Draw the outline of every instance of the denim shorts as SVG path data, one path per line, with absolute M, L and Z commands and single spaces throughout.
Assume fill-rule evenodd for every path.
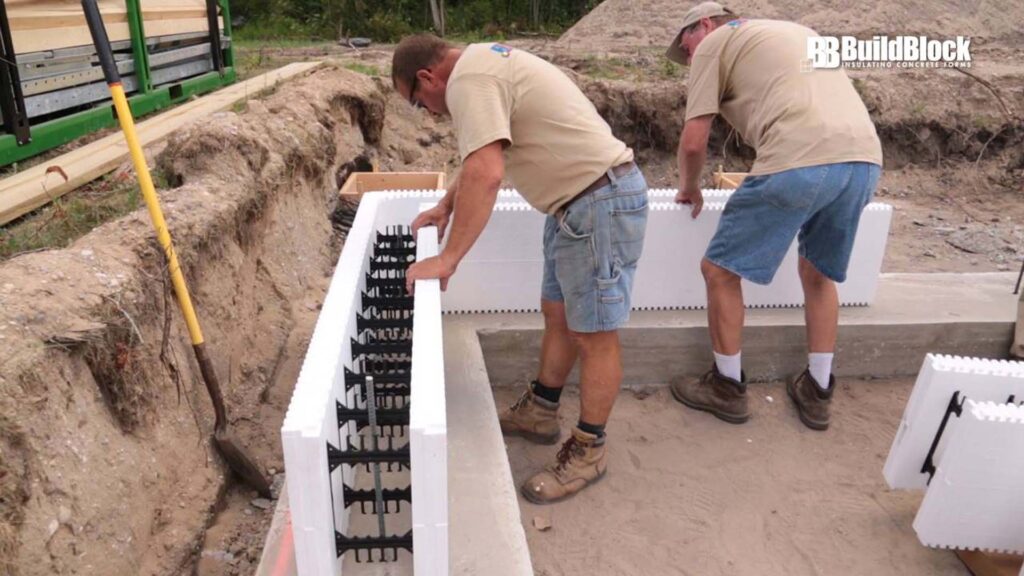
M 793 241 L 794 237 L 798 238 L 800 255 L 808 260 L 819 272 L 837 283 L 845 281 L 851 252 L 862 212 L 873 196 L 881 171 L 879 165 L 863 162 L 845 162 L 799 168 L 768 175 L 748 176 L 728 200 L 715 234 L 710 243 L 705 256 L 711 262 L 757 284 L 770 284 Z
M 589 333 L 615 330 L 628 320 L 631 303 L 631 291 L 637 264 L 642 252 L 648 212 L 647 184 L 639 169 L 635 169 L 618 178 L 609 170 L 610 184 L 577 199 L 565 210 L 546 218 L 544 236 L 544 270 L 542 284 L 542 300 L 564 302 L 568 328 L 574 332 Z

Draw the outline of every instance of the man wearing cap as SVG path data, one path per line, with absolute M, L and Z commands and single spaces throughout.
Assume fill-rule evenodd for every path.
M 541 290 L 541 306 L 545 324 L 538 375 L 519 400 L 499 415 L 502 433 L 549 445 L 560 441 L 558 409 L 561 390 L 578 356 L 581 362 L 581 408 L 579 422 L 550 465 L 526 481 L 521 490 L 526 499 L 543 504 L 567 498 L 603 476 L 606 470 L 605 427 L 619 389 L 622 373 L 617 329 L 628 319 L 633 276 L 642 250 L 648 209 L 647 186 L 629 148 L 617 139 L 586 97 L 567 76 L 550 63 L 521 50 L 494 43 L 474 44 L 460 50 L 429 34 L 405 38 L 395 50 L 392 73 L 395 89 L 412 103 L 452 117 L 463 165 L 460 175 L 438 206 L 420 215 L 413 223 L 414 231 L 425 225 L 436 225 L 442 237 L 451 217 L 449 237 L 439 256 L 411 265 L 407 272 L 408 289 L 420 278 L 440 278 L 443 288 L 487 224 L 505 171 L 526 201 L 547 216 L 544 234 L 544 269 Z
M 744 308 L 740 279 L 768 285 L 795 237 L 799 241 L 799 273 L 805 296 L 805 319 L 809 353 L 807 367 L 786 385 L 803 424 L 820 431 L 829 427 L 835 379 L 831 369 L 838 322 L 838 299 L 835 283 L 844 281 L 861 212 L 872 196 L 880 176 L 882 157 L 880 142 L 864 105 L 843 69 L 812 69 L 809 60 L 807 39 L 818 36 L 813 30 L 791 22 L 743 19 L 716 2 L 703 2 L 690 9 L 666 55 L 670 60 L 690 66 L 685 121 L 678 152 L 680 184 L 676 202 L 690 205 L 695 219 L 703 206 L 700 179 L 713 117 L 719 113 L 757 153 L 750 174 L 729 199 L 700 267 L 707 287 L 709 329 L 716 362 L 701 378 L 675 380 L 670 387 L 675 398 L 689 407 L 709 412 L 725 421 L 738 424 L 747 421 L 750 414 L 740 358 Z

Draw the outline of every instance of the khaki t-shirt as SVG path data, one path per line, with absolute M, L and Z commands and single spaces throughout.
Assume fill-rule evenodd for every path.
M 769 174 L 795 168 L 839 162 L 860 161 L 882 165 L 881 145 L 866 108 L 843 69 L 810 69 L 807 50 L 808 38 L 818 36 L 812 29 L 790 22 L 740 19 L 717 28 L 698 45 L 691 62 L 685 119 L 719 112 L 757 152 L 751 174 Z
M 576 85 L 555 66 L 529 53 L 498 44 L 487 43 L 468 45 L 457 62 L 447 84 L 446 102 L 452 117 L 462 160 L 480 148 L 499 140 L 506 141 L 505 156 L 507 174 L 522 196 L 536 209 L 551 214 L 595 181 L 610 168 L 633 159 L 632 150 L 612 135 L 611 129 Z

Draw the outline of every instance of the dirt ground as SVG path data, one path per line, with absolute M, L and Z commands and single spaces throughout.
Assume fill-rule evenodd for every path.
M 898 573 L 908 576 L 969 575 L 953 552 L 921 547 L 911 525 L 923 495 L 887 489 L 881 471 L 913 383 L 911 379 L 843 382 L 839 387 L 831 429 L 822 434 L 801 425 L 781 383 L 750 385 L 752 420 L 741 427 L 724 423 L 707 414 L 689 410 L 674 400 L 665 385 L 621 393 L 608 426 L 608 475 L 576 497 L 553 506 L 537 506 L 520 497 L 519 503 L 535 572 L 539 576 L 623 576 L 672 575 L 785 576 L 835 574 L 869 576 Z M 553 458 L 557 447 L 534 445 L 518 437 L 506 440 L 514 481 L 519 485 Z M 579 396 L 574 386 L 563 393 L 561 418 L 564 437 L 578 417 Z M 496 388 L 495 401 L 501 409 L 514 401 L 522 390 Z M 552 525 L 542 532 L 534 524 L 537 517 Z

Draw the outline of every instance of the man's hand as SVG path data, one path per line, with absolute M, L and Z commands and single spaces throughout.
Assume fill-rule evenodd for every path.
M 695 219 L 702 210 L 704 202 L 703 196 L 700 188 L 686 189 L 681 186 L 679 191 L 675 197 L 676 204 L 692 204 L 691 217 Z
M 447 257 L 443 253 L 439 256 L 431 257 L 419 262 L 414 263 L 410 265 L 406 272 L 406 288 L 409 295 L 414 295 L 415 284 L 416 280 L 425 279 L 440 279 L 440 284 L 442 292 L 446 290 L 449 278 L 453 275 L 456 270 L 456 265 L 450 264 Z
M 434 207 L 419 214 L 412 223 L 412 233 L 415 238 L 419 229 L 425 226 L 436 226 L 438 230 L 438 242 L 442 242 L 452 211 L 451 207 L 447 203 L 441 202 Z

